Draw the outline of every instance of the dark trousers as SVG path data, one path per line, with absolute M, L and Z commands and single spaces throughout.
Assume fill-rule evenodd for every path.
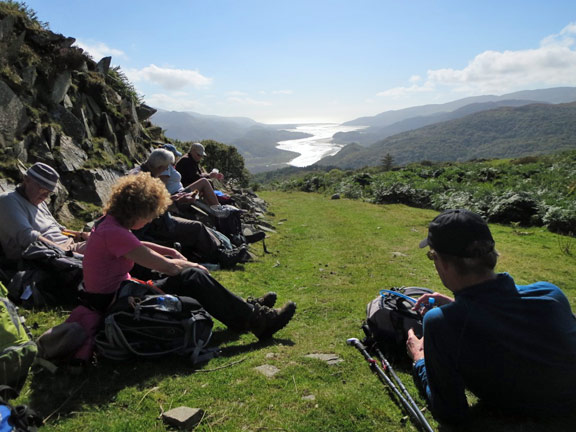
M 197 300 L 211 316 L 223 323 L 228 327 L 237 330 L 244 331 L 248 330 L 248 323 L 253 311 L 253 307 L 241 298 L 227 289 L 206 272 L 195 268 L 188 268 L 178 275 L 169 277 L 155 281 L 155 285 L 166 293 L 191 297 Z
M 146 241 L 167 243 L 171 248 L 174 242 L 178 242 L 182 245 L 184 255 L 194 254 L 201 262 L 205 261 L 214 263 L 218 262 L 218 251 L 221 244 L 219 240 L 210 232 L 204 224 L 198 221 L 177 217 L 166 213 L 140 230 L 132 232 L 141 240 Z

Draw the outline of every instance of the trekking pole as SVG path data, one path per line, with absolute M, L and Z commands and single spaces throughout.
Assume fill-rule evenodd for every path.
M 380 360 L 383 365 L 384 369 L 388 371 L 406 398 L 413 408 L 417 415 L 420 422 L 426 431 L 432 431 L 432 429 L 424 415 L 406 388 L 401 380 L 396 373 L 392 366 L 389 362 L 384 356 L 378 347 L 376 345 L 375 349 L 377 356 Z
M 410 403 L 386 373 L 378 365 L 377 361 L 371 357 L 366 348 L 357 338 L 347 338 L 347 344 L 356 348 L 363 356 L 368 363 L 371 369 L 379 378 L 383 382 L 392 390 L 410 416 L 421 428 L 427 432 L 433 432 L 433 430 L 425 419 L 423 423 L 418 407 Z

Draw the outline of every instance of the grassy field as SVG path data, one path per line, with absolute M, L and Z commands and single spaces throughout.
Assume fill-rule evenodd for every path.
M 415 427 L 403 420 L 404 414 L 355 349 L 344 344 L 348 337 L 362 337 L 360 326 L 365 316 L 365 305 L 377 295 L 379 289 L 404 285 L 426 286 L 444 292 L 432 264 L 417 246 L 435 212 L 398 205 L 381 206 L 348 200 L 331 200 L 317 194 L 264 192 L 260 195 L 270 203 L 270 220 L 278 230 L 265 241 L 271 254 L 264 255 L 258 243 L 252 248 L 259 256 L 257 261 L 235 271 L 218 271 L 213 275 L 226 286 L 244 297 L 276 290 L 280 302 L 293 299 L 299 306 L 294 320 L 269 343 L 261 344 L 251 335 L 238 335 L 217 324 L 213 341 L 222 347 L 221 356 L 198 368 L 191 367 L 184 358 L 171 358 L 123 363 L 101 362 L 81 375 L 39 373 L 32 376 L 19 401 L 29 403 L 48 418 L 45 431 L 170 431 L 159 418 L 162 412 L 181 406 L 205 409 L 206 413 L 197 431 L 414 431 Z M 518 284 L 547 279 L 563 288 L 574 308 L 576 304 L 576 241 L 538 229 L 492 226 L 501 258 L 498 270 L 512 273 Z M 463 429 L 470 431 L 574 431 L 575 416 L 554 420 L 541 421 L 504 417 L 475 406 L 472 423 Z M 66 315 L 66 310 L 40 313 L 26 313 L 29 326 L 36 324 L 34 332 L 37 336 Z M 274 377 L 265 377 L 254 368 L 270 364 L 279 370 Z M 332 365 L 307 355 L 330 354 L 342 361 Z M 416 397 L 409 371 L 398 370 L 405 384 Z M 447 430 L 439 425 L 428 415 L 434 429 Z

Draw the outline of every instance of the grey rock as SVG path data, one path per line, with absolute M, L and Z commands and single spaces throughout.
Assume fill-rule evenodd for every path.
M 341 359 L 338 355 L 331 353 L 333 354 L 321 353 L 316 353 L 312 354 L 309 354 L 304 357 L 317 359 L 325 362 L 330 365 L 337 364 L 342 362 L 345 360 Z
M 71 137 L 65 135 L 61 135 L 60 138 L 58 150 L 56 151 L 58 163 L 58 169 L 60 173 L 65 172 L 69 172 L 81 169 L 88 158 L 88 155 L 81 149 L 75 145 Z
M 29 123 L 29 119 L 27 115 L 25 107 L 18 97 L 6 83 L 0 80 L 0 147 L 11 145 L 13 141 L 19 137 Z
M 334 194 L 331 197 L 332 200 L 336 200 L 341 198 L 340 194 L 336 194 L 338 193 Z
M 162 414 L 162 418 L 165 423 L 176 428 L 189 430 L 195 428 L 201 421 L 205 414 L 204 410 L 197 408 L 191 408 L 183 406 L 172 409 Z
M 275 376 L 281 370 L 277 368 L 278 367 L 271 365 L 266 364 L 253 368 L 265 376 L 270 378 L 271 377 Z
M 75 142 L 79 143 L 83 141 L 86 136 L 86 133 L 83 122 L 77 118 L 74 114 L 62 106 L 57 105 L 50 113 L 53 120 L 61 124 L 64 134 L 69 136 L 73 138 Z
M 97 72 L 98 72 L 104 75 L 107 75 L 110 67 L 112 57 L 108 56 L 103 58 L 97 63 L 96 68 Z
M 154 114 L 158 111 L 157 110 L 145 104 L 140 104 L 136 109 L 138 119 L 141 121 L 147 120 L 149 118 Z
M 72 77 L 70 71 L 64 71 L 57 76 L 53 84 L 51 95 L 51 101 L 56 104 L 62 103 L 72 83 Z

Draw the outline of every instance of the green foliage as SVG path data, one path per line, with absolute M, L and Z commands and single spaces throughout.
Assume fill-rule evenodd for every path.
M 416 207 L 443 210 L 449 208 L 467 208 L 483 215 L 491 221 L 503 223 L 517 222 L 524 226 L 547 226 L 553 233 L 576 234 L 576 210 L 574 203 L 576 192 L 576 151 L 568 151 L 554 155 L 525 157 L 512 160 L 488 160 L 458 163 L 435 163 L 431 162 L 415 163 L 389 171 L 368 173 L 366 169 L 348 172 L 335 169 L 290 171 L 279 171 L 276 175 L 256 176 L 268 188 L 282 190 L 296 190 L 309 192 L 338 193 L 347 198 L 363 199 L 382 204 L 401 203 Z
M 236 147 L 226 145 L 222 143 L 212 140 L 205 140 L 201 142 L 204 146 L 207 154 L 202 161 L 203 166 L 209 170 L 216 168 L 225 176 L 225 179 L 236 181 L 240 186 L 247 186 L 250 176 L 244 165 L 244 160 L 238 151 Z M 188 148 L 191 143 L 183 144 Z
M 110 68 L 108 72 L 108 83 L 123 99 L 130 100 L 137 104 L 143 103 L 143 96 L 139 95 L 134 86 L 129 80 L 119 66 L 115 66 L 117 67 Z
M 41 29 L 48 29 L 48 23 L 40 21 L 37 16 L 36 12 L 27 6 L 25 2 L 16 1 L 10 0 L 4 0 L 0 2 L 0 16 L 12 15 L 17 16 L 23 19 L 30 28 Z

